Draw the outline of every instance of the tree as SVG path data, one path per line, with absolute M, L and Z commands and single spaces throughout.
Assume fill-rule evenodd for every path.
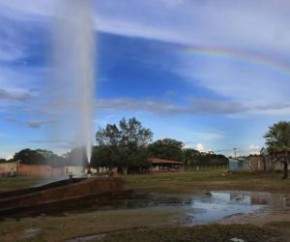
M 151 130 L 143 127 L 140 121 L 139 121 L 135 117 L 128 119 L 128 121 L 124 118 L 120 120 L 118 125 L 114 124 L 107 124 L 106 128 L 100 129 L 96 134 L 96 140 L 99 147 L 100 145 L 99 151 L 106 152 L 107 156 L 108 167 L 110 168 L 114 166 L 122 167 L 126 173 L 127 168 L 131 166 L 141 166 L 147 163 L 146 147 L 152 139 L 153 134 Z
M 183 160 L 183 150 L 182 152 L 183 143 L 180 141 L 174 139 L 166 138 L 165 139 L 161 139 L 154 142 L 148 146 L 148 149 L 150 156 L 157 158 L 164 159 L 180 161 Z
M 139 121 L 134 117 L 127 121 L 123 118 L 119 123 L 121 134 L 121 138 L 119 150 L 122 164 L 123 167 L 141 167 L 148 166 L 148 156 L 146 147 L 152 139 L 153 134 L 151 130 L 143 127 L 140 121 Z
M 50 165 L 54 167 L 59 167 L 64 165 L 64 159 L 61 157 L 48 150 L 39 149 L 33 150 L 28 148 L 20 151 L 14 154 L 14 156 L 12 160 L 16 161 L 19 160 L 24 164 L 35 165 Z
M 91 167 L 98 169 L 98 167 L 109 167 L 110 171 L 115 165 L 114 163 L 111 159 L 110 152 L 111 152 L 109 146 L 107 145 L 100 145 L 98 146 L 94 146 L 92 150 L 92 156 L 91 163 Z
M 200 152 L 197 150 L 189 148 L 183 150 L 184 155 L 183 162 L 184 160 L 186 166 L 189 167 L 194 168 L 192 167 L 209 166 L 224 166 L 228 164 L 228 158 L 221 154 L 217 154 L 211 153 Z
M 69 152 L 65 155 L 65 159 L 64 160 L 66 165 L 71 166 L 83 166 L 83 167 L 87 166 L 87 159 L 85 147 L 75 147 Z
M 279 161 L 283 163 L 283 175 L 282 179 L 284 179 L 288 178 L 288 168 L 290 149 L 290 122 L 285 121 L 281 121 L 271 126 L 268 131 L 264 136 L 264 137 L 266 141 L 267 149 L 268 153 L 272 156 L 274 161 Z
M 189 167 L 197 166 L 198 160 L 199 155 L 200 157 L 200 152 L 197 150 L 191 148 L 187 148 L 183 150 L 183 159 L 185 163 L 186 166 Z
M 42 165 L 47 163 L 47 161 L 45 157 L 40 153 L 36 150 L 32 150 L 27 148 L 28 149 L 24 149 L 14 154 L 13 160 L 18 161 L 16 160 L 20 160 L 23 164 L 30 164 L 28 165 L 37 164 Z
M 65 162 L 63 157 L 59 156 L 51 151 L 49 150 L 39 149 L 35 150 L 35 151 L 41 154 L 45 159 L 47 164 L 51 165 L 53 167 L 63 167 Z
M 6 163 L 8 161 L 6 159 L 2 158 L 0 158 L 0 163 Z

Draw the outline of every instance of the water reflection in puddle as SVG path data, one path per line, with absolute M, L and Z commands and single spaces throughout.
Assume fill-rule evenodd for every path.
M 191 204 L 187 210 L 187 214 L 192 217 L 192 222 L 197 223 L 202 223 L 214 221 L 219 220 L 226 217 L 241 214 L 247 214 L 255 212 L 260 210 L 264 208 L 267 203 L 266 199 L 255 199 L 249 194 L 230 192 L 211 192 L 206 194 L 206 196 L 194 197 Z
M 147 208 L 158 209 L 156 210 L 175 208 L 180 208 L 182 212 L 187 218 L 185 223 L 204 223 L 213 222 L 224 218 L 233 216 L 235 215 L 248 214 L 262 211 L 276 203 L 281 203 L 281 199 L 273 199 L 278 197 L 277 196 L 269 193 L 233 192 L 209 192 L 198 195 L 187 196 L 183 195 L 172 195 L 150 194 L 137 194 L 134 198 L 121 201 L 116 201 L 112 204 L 106 206 L 107 209 L 118 209 Z
M 157 212 L 162 210 L 179 209 L 180 213 L 180 217 L 176 218 L 175 222 L 185 225 L 202 224 L 213 222 L 232 216 L 246 214 L 256 214 L 266 210 L 287 211 L 289 207 L 286 202 L 290 200 L 287 195 L 283 195 L 259 192 L 246 192 L 233 191 L 229 192 L 208 192 L 198 195 L 175 195 L 153 194 L 136 194 L 133 198 L 124 200 L 115 201 L 93 208 L 95 210 L 97 209 L 102 210 L 106 209 L 110 210 L 115 209 L 125 209 L 146 208 Z M 92 239 L 97 239 L 102 237 L 106 234 L 98 234 L 74 239 L 69 242 L 82 241 L 86 241 Z

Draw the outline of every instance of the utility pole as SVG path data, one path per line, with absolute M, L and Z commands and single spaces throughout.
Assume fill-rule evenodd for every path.
M 233 148 L 234 158 L 236 158 L 237 148 Z

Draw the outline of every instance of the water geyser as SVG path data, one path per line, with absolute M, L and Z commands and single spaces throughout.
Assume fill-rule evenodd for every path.
M 62 0 L 57 3 L 57 14 L 55 23 L 54 34 L 53 59 L 53 74 L 50 86 L 50 101 L 54 115 L 56 115 L 57 125 L 54 131 L 55 139 L 65 141 L 71 148 L 78 147 L 85 147 L 86 156 L 89 163 L 91 159 L 91 152 L 93 131 L 94 95 L 95 94 L 94 81 L 95 41 L 93 20 L 90 5 L 88 0 Z

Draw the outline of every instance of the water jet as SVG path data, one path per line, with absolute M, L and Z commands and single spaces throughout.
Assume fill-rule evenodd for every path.
M 74 163 L 82 164 L 81 157 L 86 157 L 88 164 L 91 160 L 93 133 L 93 124 L 95 104 L 95 67 L 96 53 L 95 49 L 96 41 L 96 30 L 94 24 L 89 0 L 64 0 L 57 3 L 57 12 L 55 17 L 53 34 L 52 73 L 50 80 L 48 84 L 47 100 L 50 118 L 57 121 L 52 124 L 52 129 L 49 134 L 52 140 L 59 140 L 63 142 L 59 145 L 65 146 L 70 149 L 78 148 L 80 152 L 85 154 L 75 154 Z

